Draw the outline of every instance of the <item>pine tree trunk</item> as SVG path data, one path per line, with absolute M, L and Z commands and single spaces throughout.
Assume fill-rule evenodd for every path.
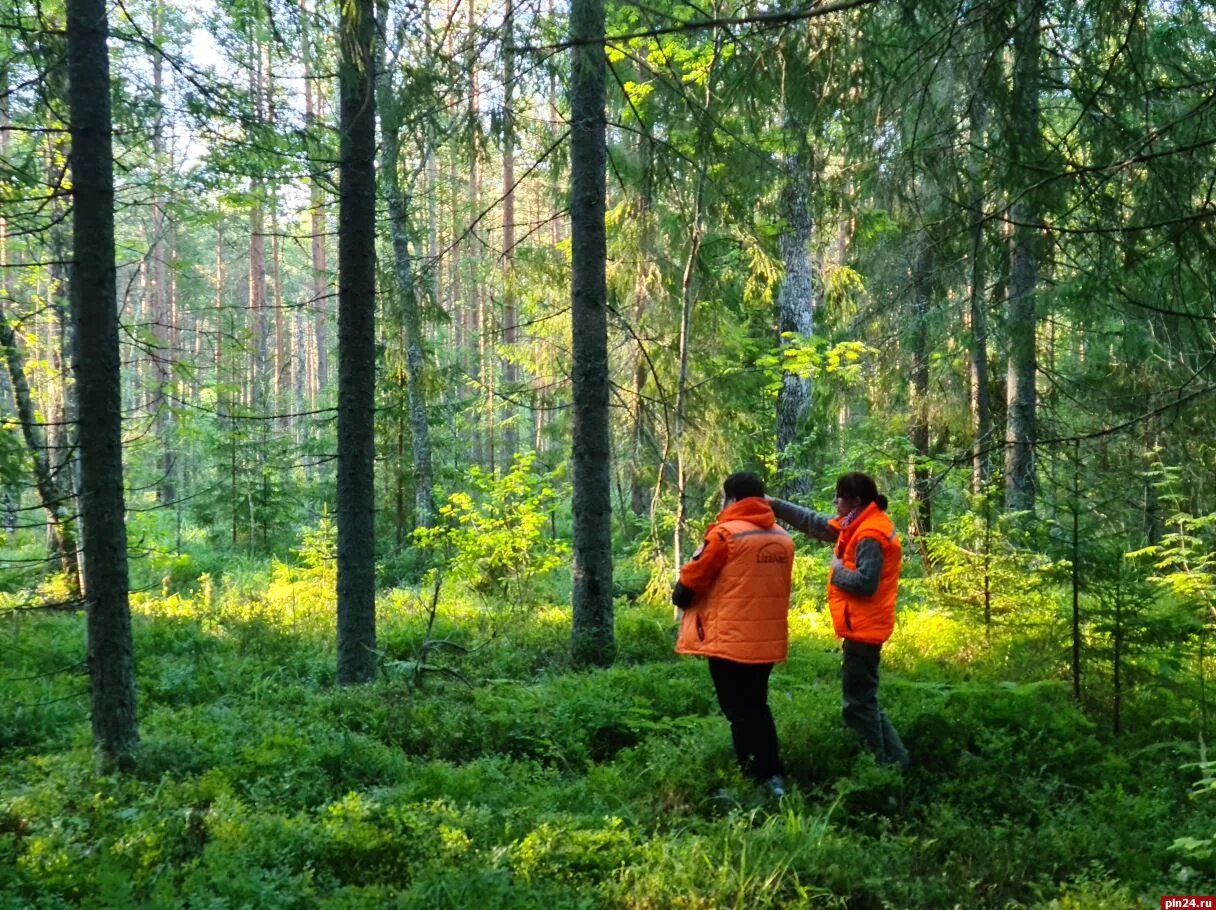
M 375 115 L 372 44 L 374 29 L 372 0 L 344 0 L 341 6 L 340 34 L 339 297 L 339 350 L 337 508 L 338 683 L 347 685 L 371 680 L 376 668 L 374 487 L 375 293 Z
M 513 0 L 506 0 L 503 29 L 504 76 L 503 135 L 502 165 L 503 175 L 503 258 L 502 262 L 503 292 L 502 340 L 509 350 L 516 342 L 517 311 L 514 286 L 515 224 L 515 117 L 513 108 L 515 87 L 514 14 Z M 505 470 L 509 468 L 518 447 L 517 415 L 519 410 L 515 403 L 518 393 L 517 385 L 519 379 L 517 366 L 510 358 L 514 350 L 503 363 L 504 403 L 504 419 L 502 423 L 502 459 Z
M 476 382 L 477 390 L 472 423 L 472 458 L 475 463 L 484 466 L 493 464 L 493 439 L 486 440 L 480 420 L 483 407 L 492 408 L 492 401 L 487 393 L 486 335 L 488 330 L 484 320 L 484 291 L 475 263 L 482 252 L 476 224 L 470 230 L 466 245 L 466 273 L 468 280 L 465 303 L 466 342 L 471 346 L 467 354 L 470 362 L 467 372 Z M 480 139 L 479 50 L 477 46 L 477 0 L 467 0 L 469 91 L 468 128 L 468 188 L 469 224 L 479 215 L 481 203 Z
M 280 429 L 286 430 L 290 427 L 288 393 L 290 385 L 290 331 L 286 324 L 282 296 L 281 251 L 277 211 L 279 201 L 273 197 L 271 205 L 271 223 L 272 245 L 271 253 L 275 335 L 274 354 L 274 405 L 277 416 L 276 422 Z
M 309 359 L 311 379 L 309 386 L 310 405 L 315 407 L 317 398 L 329 384 L 329 366 L 328 313 L 330 308 L 326 250 L 325 192 L 320 179 L 313 179 L 310 184 L 311 250 L 313 285 L 311 306 L 313 335 L 312 355 Z M 323 92 L 315 70 L 311 29 L 314 14 L 309 12 L 307 0 L 300 0 L 303 37 L 303 58 L 305 90 L 305 122 L 310 134 L 320 129 L 320 109 Z M 321 166 L 320 162 L 312 162 L 311 167 L 319 171 Z
M 605 201 L 606 131 L 605 98 L 604 10 L 602 0 L 572 0 L 570 14 L 572 40 L 571 93 L 572 347 L 573 422 L 572 459 L 573 485 L 573 614 L 571 654 L 574 663 L 606 665 L 613 660 L 615 648 L 613 628 L 609 427 Z
M 1041 0 L 1017 0 L 1019 26 L 1014 38 L 1014 68 L 1010 154 L 1013 164 L 1015 187 L 1011 216 L 1014 223 L 1007 331 L 1009 348 L 1007 397 L 1006 466 L 1006 508 L 1033 513 L 1035 502 L 1035 431 L 1037 402 L 1036 385 L 1036 293 L 1038 276 L 1035 194 L 1033 187 L 1039 176 L 1032 168 L 1039 146 L 1039 61 Z
M 123 768 L 133 764 L 138 739 L 124 513 L 120 380 L 114 239 L 114 193 L 106 3 L 101 0 L 67 0 L 67 47 L 74 206 L 74 267 L 70 286 L 76 338 L 75 367 L 80 429 L 81 517 L 83 532 L 87 614 L 87 644 L 93 738 L 107 764 Z

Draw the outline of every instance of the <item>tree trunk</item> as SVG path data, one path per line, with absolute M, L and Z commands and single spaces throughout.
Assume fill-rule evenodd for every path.
M 423 388 L 424 348 L 413 262 L 409 250 L 410 234 L 408 202 L 402 190 L 398 171 L 400 152 L 398 101 L 394 94 L 390 69 L 384 65 L 384 46 L 379 44 L 380 65 L 378 69 L 377 100 L 380 111 L 381 143 L 380 181 L 387 204 L 394 259 L 400 329 L 404 333 L 405 367 L 414 481 L 415 523 L 421 527 L 431 527 L 434 522 L 435 510 L 433 499 L 432 459 L 426 400 Z M 388 3 L 380 0 L 381 34 L 387 34 Z
M 933 250 L 930 238 L 925 234 L 920 238 L 913 273 L 913 311 L 907 333 L 911 359 L 908 381 L 908 397 L 910 416 L 909 437 L 913 452 L 909 465 L 909 537 L 917 540 L 932 531 L 931 506 L 929 495 L 930 475 L 927 464 L 929 454 L 929 362 L 928 319 L 933 263 Z
M 510 358 L 515 355 L 512 347 L 516 342 L 517 311 L 514 286 L 515 208 L 515 121 L 513 108 L 515 87 L 514 14 L 513 0 L 506 0 L 503 28 L 504 73 L 503 78 L 503 138 L 502 159 L 503 181 L 503 258 L 502 262 L 503 292 L 502 340 L 508 349 L 508 356 L 503 362 L 503 384 L 504 418 L 502 424 L 502 459 L 508 470 L 518 447 L 518 408 L 515 403 L 518 393 L 518 368 Z
M 602 0 L 572 0 L 570 14 L 572 47 L 571 96 L 572 345 L 573 424 L 572 457 L 573 489 L 573 614 L 571 653 L 574 663 L 605 665 L 613 660 L 615 648 L 613 626 L 609 430 L 609 380 L 607 340 L 606 231 L 605 227 L 606 151 L 604 12 Z
M 1034 456 L 1036 408 L 1036 341 L 1037 231 L 1033 222 L 1037 217 L 1034 184 L 1039 178 L 1033 167 L 1039 144 L 1039 61 L 1041 0 L 1017 0 L 1018 27 L 1014 40 L 1014 70 L 1010 148 L 1015 186 L 1011 217 L 1014 222 L 1007 333 L 1009 342 L 1006 449 L 1006 508 L 1033 513 L 1035 500 Z
M 971 147 L 968 170 L 971 196 L 969 237 L 969 302 L 970 344 L 969 353 L 970 411 L 973 433 L 971 488 L 972 493 L 978 495 L 986 490 L 991 477 L 992 421 L 989 394 L 988 335 L 988 313 L 985 286 L 984 249 L 983 245 L 985 220 L 983 179 L 980 167 L 988 113 L 981 76 L 983 69 L 983 55 L 975 52 L 973 56 L 968 116 Z
M 69 399 L 72 394 L 69 378 L 73 335 L 70 311 L 68 261 L 71 255 L 67 221 L 68 205 L 62 198 L 55 198 L 50 205 L 51 224 L 47 231 L 50 263 L 46 297 L 52 319 L 48 321 L 42 352 L 49 364 L 52 381 L 35 389 L 34 403 L 46 424 L 45 451 L 50 473 L 58 487 L 66 492 L 72 490 L 74 413 Z M 62 163 L 71 157 L 66 137 L 59 136 L 49 139 L 48 182 L 57 181 Z M 77 553 L 61 549 L 68 542 L 54 524 L 48 524 L 48 543 L 56 560 L 63 566 L 69 560 L 79 561 Z M 60 506 L 68 515 L 74 511 L 73 503 L 67 501 Z M 79 563 L 69 577 L 79 577 Z
M 77 569 L 76 553 L 77 547 L 71 521 L 73 501 L 71 485 L 65 482 L 66 475 L 62 472 L 56 472 L 36 416 L 24 367 L 24 360 L 3 305 L 0 300 L 0 345 L 3 349 L 17 416 L 34 468 L 36 489 L 47 515 L 49 531 L 53 541 L 52 549 L 60 570 L 66 578 L 71 596 L 78 596 L 80 592 L 80 581 Z
M 674 427 L 672 442 L 676 459 L 676 512 L 673 534 L 673 566 L 677 568 L 683 563 L 684 535 L 687 516 L 686 487 L 687 482 L 684 447 L 685 415 L 693 307 L 695 303 L 693 277 L 702 239 L 701 221 L 707 179 L 710 131 L 709 113 L 712 96 L 713 75 L 722 48 L 721 30 L 714 30 L 714 52 L 708 70 L 702 102 L 704 111 L 697 132 L 697 158 L 701 163 L 694 195 L 690 243 L 682 279 L 681 319 L 678 346 L 678 367 Z
M 466 244 L 466 276 L 468 280 L 465 304 L 465 336 L 471 349 L 467 353 L 470 364 L 467 372 L 475 381 L 477 389 L 471 424 L 472 440 L 472 459 L 477 465 L 493 467 L 493 437 L 486 438 L 480 421 L 483 406 L 492 414 L 493 402 L 487 391 L 487 334 L 489 329 L 485 322 L 484 290 L 475 263 L 481 253 L 477 226 L 472 222 L 480 213 L 481 198 L 480 141 L 480 91 L 478 67 L 479 51 L 477 44 L 477 0 L 467 0 L 469 92 L 468 123 L 468 198 L 470 227 Z
M 83 532 L 87 614 L 87 658 L 90 676 L 93 738 L 107 764 L 123 768 L 133 764 L 138 739 L 124 511 L 120 378 L 114 239 L 114 193 L 106 3 L 101 0 L 67 0 L 67 47 L 74 206 L 74 261 L 71 294 L 76 339 L 75 366 L 80 432 L 81 512 Z
M 338 683 L 345 685 L 371 680 L 376 668 L 374 486 L 375 292 L 375 116 L 372 45 L 374 26 L 372 0 L 342 0 L 340 30 L 339 301 L 339 350 L 337 508 Z
M 310 311 L 313 315 L 313 349 L 310 361 L 310 404 L 315 407 L 317 398 L 329 384 L 328 330 L 329 294 L 326 249 L 325 191 L 320 179 L 313 179 L 310 184 L 311 250 L 313 289 Z M 307 0 L 300 0 L 303 29 L 303 58 L 305 90 L 305 122 L 310 134 L 314 134 L 320 127 L 320 107 L 323 94 L 314 66 L 311 30 L 313 13 L 309 13 Z M 310 167 L 321 170 L 321 162 L 311 162 Z
M 801 136 L 801 130 L 787 126 L 787 133 L 797 134 L 798 153 L 786 155 L 783 163 L 784 177 L 780 203 L 784 228 L 778 242 L 779 254 L 785 265 L 785 272 L 777 297 L 777 318 L 782 352 L 793 343 L 787 332 L 809 341 L 813 333 L 813 272 L 809 247 L 813 228 L 807 184 L 811 177 L 809 155 Z M 783 497 L 795 500 L 804 499 L 811 491 L 812 481 L 807 464 L 796 457 L 794 450 L 807 432 L 812 400 L 812 383 L 810 379 L 784 370 L 776 404 L 776 450 L 778 471 Z
M 150 306 L 154 343 L 152 347 L 153 388 L 151 398 L 157 438 L 161 449 L 161 474 L 157 487 L 158 498 L 162 504 L 176 500 L 173 466 L 172 407 L 170 402 L 172 355 L 170 348 L 170 327 L 172 321 L 168 289 L 170 248 L 168 241 L 168 221 L 165 208 L 163 183 L 166 170 L 164 133 L 163 54 L 154 50 L 152 57 L 154 123 L 152 137 L 152 165 L 154 177 L 151 237 L 149 253 L 152 292 Z M 158 2 L 154 14 L 153 34 L 156 40 L 163 41 L 165 5 Z
M 636 346 L 633 374 L 632 398 L 634 409 L 632 417 L 630 470 L 630 510 L 636 516 L 641 517 L 647 514 L 651 498 L 643 466 L 643 454 L 650 432 L 644 393 L 648 376 L 648 357 L 641 334 L 642 319 L 653 300 L 653 288 L 660 279 L 655 264 L 655 222 L 653 208 L 653 188 L 654 143 L 649 136 L 639 135 L 640 170 L 643 175 L 643 184 L 635 204 L 634 216 L 640 225 L 640 237 L 638 255 L 640 263 L 636 276 L 631 311 L 631 328 Z
M 689 359 L 692 324 L 692 311 L 695 300 L 692 285 L 693 275 L 702 237 L 700 221 L 701 204 L 705 179 L 704 166 L 699 177 L 694 205 L 692 234 L 682 279 L 681 316 L 678 346 L 678 367 L 673 440 L 675 455 L 676 511 L 673 534 L 673 566 L 677 568 L 683 563 L 685 527 L 687 517 L 685 460 L 683 448 L 685 428 Z
M 284 431 L 289 430 L 290 422 L 288 415 L 292 410 L 289 405 L 290 372 L 290 329 L 286 325 L 282 295 L 281 250 L 277 210 L 279 201 L 273 197 L 271 204 L 271 221 L 272 249 L 271 254 L 275 333 L 274 358 L 274 399 L 277 426 Z

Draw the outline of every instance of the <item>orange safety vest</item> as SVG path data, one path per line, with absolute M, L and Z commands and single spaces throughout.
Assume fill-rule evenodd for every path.
M 788 654 L 788 616 L 794 548 L 790 535 L 779 526 L 762 527 L 748 521 L 735 519 L 716 524 L 715 530 L 725 530 L 729 556 L 723 567 L 706 592 L 698 593 L 693 607 L 685 610 L 676 647 L 678 653 L 719 657 L 741 663 L 755 664 L 783 662 Z
M 880 645 L 889 639 L 895 627 L 895 606 L 902 561 L 902 545 L 893 524 L 885 512 L 872 502 L 847 528 L 841 529 L 835 518 L 828 523 L 840 531 L 834 552 L 847 569 L 856 571 L 856 547 L 861 540 L 868 538 L 878 541 L 883 550 L 883 563 L 877 588 L 872 595 L 865 597 L 843 591 L 832 584 L 829 574 L 827 597 L 835 631 L 838 636 L 849 640 Z

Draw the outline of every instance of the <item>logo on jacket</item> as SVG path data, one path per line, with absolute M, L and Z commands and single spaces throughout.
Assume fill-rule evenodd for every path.
M 787 555 L 784 547 L 778 543 L 767 544 L 758 551 L 756 561 L 761 564 L 780 563 L 785 563 L 787 560 Z

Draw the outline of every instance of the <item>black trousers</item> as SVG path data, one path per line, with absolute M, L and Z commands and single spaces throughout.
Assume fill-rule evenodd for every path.
M 845 640 L 842 649 L 842 714 L 845 724 L 856 732 L 863 745 L 871 751 L 879 764 L 893 764 L 905 769 L 909 762 L 909 754 L 895 729 L 879 705 L 878 697 L 881 646 Z
M 782 773 L 778 752 L 778 743 L 775 725 L 767 702 L 768 684 L 773 664 L 745 664 L 711 656 L 708 660 L 710 673 L 720 707 L 730 724 L 733 743 L 739 765 L 745 775 L 759 782 Z

